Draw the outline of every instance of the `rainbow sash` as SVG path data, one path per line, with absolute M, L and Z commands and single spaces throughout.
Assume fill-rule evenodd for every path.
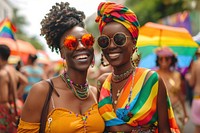
M 117 109 L 115 114 L 112 104 L 112 101 L 110 91 L 111 87 L 111 78 L 112 74 L 109 75 L 105 81 L 101 89 L 99 101 L 99 111 L 101 115 L 104 119 L 106 126 L 114 126 L 124 124 L 128 124 L 132 126 L 153 125 L 157 126 L 158 124 L 158 118 L 157 105 L 158 83 L 158 74 L 155 72 L 148 78 L 145 84 L 143 83 L 147 74 L 150 70 L 151 69 L 137 68 L 136 67 L 135 76 L 134 75 L 130 76 L 126 84 L 121 93 L 121 95 L 118 100 L 116 107 Z M 172 132 L 178 133 L 180 132 L 176 123 L 171 105 L 169 98 L 169 97 L 166 99 L 168 106 L 168 112 L 170 127 Z M 133 86 L 132 90 L 130 90 L 132 83 L 133 76 L 134 76 Z M 130 100 L 128 100 L 128 97 L 130 97 Z

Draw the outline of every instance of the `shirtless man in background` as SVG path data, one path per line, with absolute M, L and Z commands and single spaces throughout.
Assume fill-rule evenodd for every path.
M 194 94 L 193 98 L 191 110 L 191 117 L 192 121 L 195 125 L 195 133 L 199 133 L 200 129 L 200 66 L 199 68 L 200 64 L 200 47 L 199 47 L 196 53 L 197 59 L 197 60 L 193 62 L 191 71 L 191 75 L 190 76 L 192 77 L 187 78 L 189 81 L 190 86 L 193 88 L 193 96 Z
M 13 98 L 13 96 L 9 87 L 10 87 L 10 83 L 11 81 L 14 90 L 15 98 L 19 97 L 18 96 L 17 91 L 23 91 L 23 89 L 28 82 L 27 78 L 19 72 L 11 65 L 8 64 L 8 59 L 10 55 L 10 49 L 8 46 L 1 44 L 0 45 L 0 122 L 0 133 L 14 133 L 16 132 L 16 128 L 12 123 L 12 119 L 15 114 L 10 112 L 10 106 L 9 101 L 14 101 Z M 18 89 L 17 88 L 17 83 L 20 83 L 20 85 Z

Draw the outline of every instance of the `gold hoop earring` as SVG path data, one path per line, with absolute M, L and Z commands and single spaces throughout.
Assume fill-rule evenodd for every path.
M 101 63 L 103 66 L 104 67 L 108 66 L 109 65 L 111 64 L 107 63 L 107 65 L 104 61 L 104 56 L 102 52 L 101 54 Z
M 133 67 L 138 67 L 141 57 L 141 55 L 138 51 L 138 48 L 136 47 L 134 47 L 133 50 L 134 51 L 132 55 L 130 61 L 131 59 L 131 63 Z

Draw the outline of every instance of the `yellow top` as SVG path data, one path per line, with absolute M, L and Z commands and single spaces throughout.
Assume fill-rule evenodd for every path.
M 62 108 L 57 108 L 52 110 L 49 114 L 47 120 L 46 126 L 45 133 L 87 133 L 102 133 L 104 130 L 105 125 L 103 120 L 98 111 L 98 106 L 96 103 L 88 109 L 83 115 L 79 114 L 75 114 L 75 113 L 69 110 Z M 31 123 L 20 120 L 20 121 L 18 129 L 18 133 L 38 133 L 39 131 L 40 123 Z

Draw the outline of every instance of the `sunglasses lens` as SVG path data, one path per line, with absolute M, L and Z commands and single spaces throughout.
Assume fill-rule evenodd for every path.
M 64 46 L 70 50 L 72 50 L 76 49 L 77 45 L 78 47 L 77 39 L 73 36 L 67 36 L 64 41 Z
M 98 40 L 98 45 L 102 48 L 106 48 L 109 44 L 109 38 L 106 36 L 103 35 L 99 37 Z
M 120 33 L 116 33 L 118 34 L 115 34 L 113 39 L 114 39 L 115 44 L 119 46 L 123 46 L 126 42 L 126 38 L 125 34 Z
M 160 62 L 161 61 L 165 61 L 163 60 L 168 61 L 170 60 L 170 57 L 159 57 Z
M 93 36 L 91 35 L 93 34 L 84 34 L 82 37 L 81 41 L 83 45 L 87 47 L 87 48 L 91 48 L 93 46 L 94 42 L 95 41 Z

